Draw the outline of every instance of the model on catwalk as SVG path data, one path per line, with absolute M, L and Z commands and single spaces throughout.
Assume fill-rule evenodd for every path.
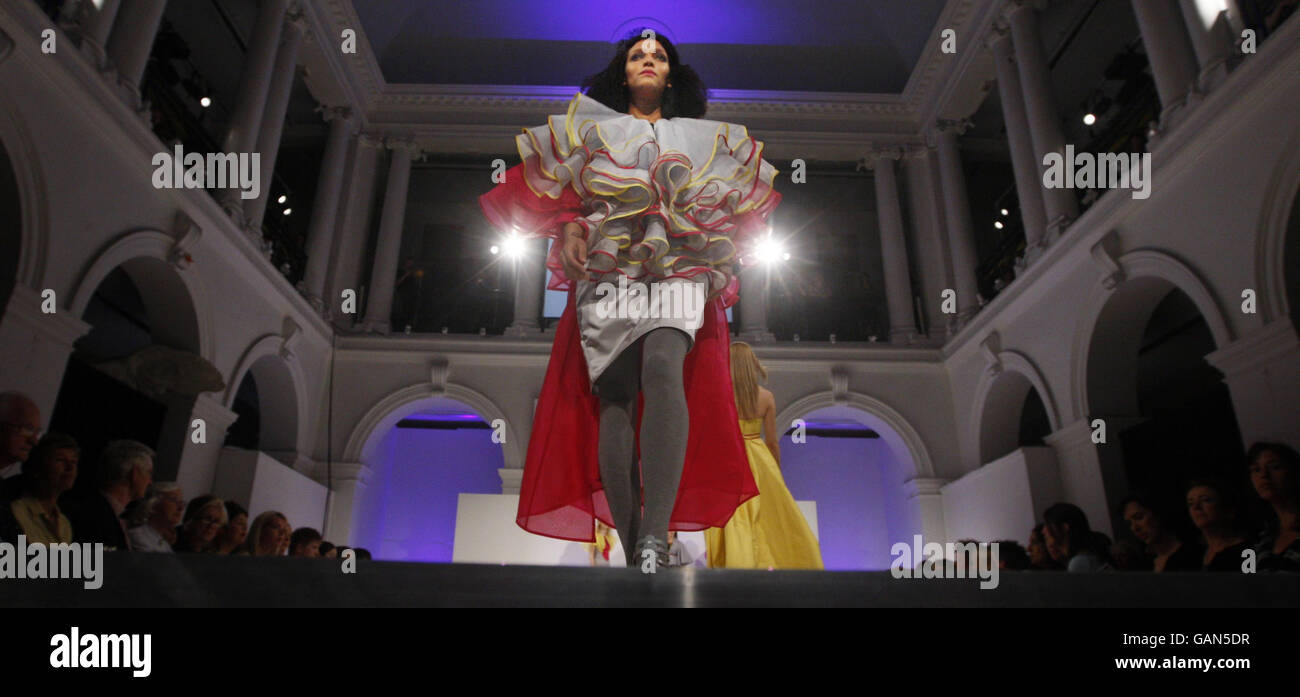
M 736 301 L 738 285 L 732 266 L 767 229 L 766 219 L 782 198 L 772 187 L 776 171 L 743 126 L 704 119 L 707 92 L 693 69 L 682 63 L 672 41 L 647 31 L 634 32 L 618 44 L 608 67 L 584 81 L 585 94 L 574 95 L 565 112 L 515 137 L 522 163 L 507 171 L 505 180 L 480 200 L 483 211 L 497 228 L 555 240 L 547 264 L 553 273 L 549 288 L 568 290 L 568 304 L 560 320 L 531 432 L 516 522 L 525 530 L 562 539 L 593 541 L 593 516 L 613 525 L 625 544 L 628 565 L 649 573 L 668 564 L 667 531 L 722 527 L 741 503 L 757 494 L 738 425 L 729 369 L 729 333 L 723 309 Z M 623 282 L 628 297 L 648 298 L 650 304 L 635 312 L 611 312 L 609 291 Z M 667 288 L 686 301 L 655 305 Z

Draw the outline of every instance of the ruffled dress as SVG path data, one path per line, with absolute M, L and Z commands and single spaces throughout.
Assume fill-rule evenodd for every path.
M 741 503 L 757 494 L 738 425 L 730 377 L 729 334 L 723 309 L 737 301 L 739 284 L 729 267 L 758 240 L 781 196 L 772 186 L 776 171 L 743 126 L 704 119 L 674 118 L 651 122 L 617 112 L 580 93 L 571 100 L 565 114 L 549 116 L 547 125 L 527 129 L 515 138 L 522 163 L 508 170 L 504 181 L 479 199 L 482 210 L 495 227 L 525 236 L 547 236 L 556 240 L 546 264 L 552 272 L 548 288 L 569 291 L 568 303 L 560 321 L 534 419 L 525 466 L 517 523 L 528 531 L 562 539 L 593 542 L 593 517 L 613 526 L 600 481 L 597 457 L 598 401 L 591 387 L 612 360 L 650 329 L 675 326 L 693 339 L 683 370 L 690 421 L 686 461 L 669 529 L 687 531 L 723 526 Z M 572 283 L 564 276 L 561 257 L 564 226 L 571 221 L 587 232 L 589 280 Z M 652 299 L 674 297 L 652 289 L 679 287 L 683 310 L 691 297 L 701 303 L 697 312 L 656 312 Z M 631 312 L 609 313 L 610 288 L 635 297 L 637 286 L 647 290 L 646 302 Z

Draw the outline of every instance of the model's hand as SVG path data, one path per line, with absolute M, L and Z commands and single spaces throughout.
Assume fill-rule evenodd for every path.
M 566 225 L 564 244 L 562 251 L 562 262 L 565 274 L 571 281 L 588 280 L 589 276 L 586 270 L 587 258 L 587 246 L 585 238 L 580 235 L 570 234 L 570 228 Z

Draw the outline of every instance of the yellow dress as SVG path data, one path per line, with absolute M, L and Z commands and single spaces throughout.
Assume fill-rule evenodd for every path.
M 724 528 L 710 528 L 705 531 L 708 563 L 711 568 L 804 569 L 824 569 L 818 543 L 787 487 L 774 457 L 761 438 L 761 419 L 739 419 L 749 461 L 760 495 L 748 500 L 738 508 Z

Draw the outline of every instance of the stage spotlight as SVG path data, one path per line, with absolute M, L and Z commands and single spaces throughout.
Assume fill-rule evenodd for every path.
M 199 101 L 202 107 L 206 108 L 211 105 L 211 98 L 204 96 Z
M 495 255 L 499 254 L 500 250 L 500 249 L 498 245 L 492 245 L 489 250 L 491 254 Z
M 1003 223 L 999 221 L 995 221 L 994 225 L 996 229 L 1003 229 Z
M 759 243 L 756 250 L 756 256 L 760 262 L 769 263 L 773 263 L 782 257 L 783 251 L 779 243 L 769 237 Z
M 283 213 L 286 216 L 290 215 L 292 211 L 292 209 L 290 208 L 286 208 Z
M 278 203 L 282 204 L 286 203 L 287 199 L 287 195 L 281 195 L 278 199 Z
M 512 235 L 504 241 L 503 245 L 506 255 L 514 259 L 518 259 L 523 255 L 524 249 L 524 243 L 521 237 Z
M 1083 118 L 1084 124 L 1090 126 L 1095 124 L 1097 120 L 1096 114 L 1088 113 Z
M 790 253 L 786 252 L 782 254 L 782 259 L 788 261 L 791 257 Z
M 1002 216 L 1007 216 L 1009 213 L 1008 209 L 1004 208 L 1003 207 L 1000 211 L 1000 212 Z

